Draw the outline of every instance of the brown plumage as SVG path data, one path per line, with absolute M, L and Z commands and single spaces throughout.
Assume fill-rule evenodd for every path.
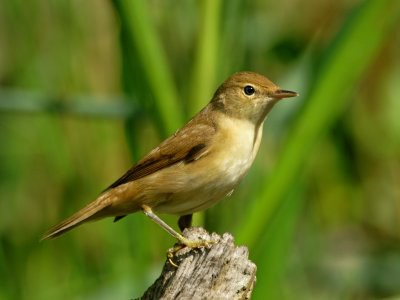
M 261 141 L 262 127 L 265 117 L 279 99 L 296 96 L 294 92 L 282 90 L 262 75 L 249 72 L 239 72 L 230 77 L 219 87 L 210 103 L 182 128 L 152 151 L 130 169 L 120 178 L 112 184 L 95 200 L 63 222 L 51 229 L 44 235 L 43 239 L 55 237 L 85 222 L 111 216 L 118 220 L 127 214 L 142 210 L 151 218 L 183 243 L 188 245 L 188 241 L 154 215 L 152 210 L 186 217 L 180 221 L 180 227 L 190 225 L 190 215 L 194 212 L 207 209 L 233 190 L 247 172 L 253 161 Z

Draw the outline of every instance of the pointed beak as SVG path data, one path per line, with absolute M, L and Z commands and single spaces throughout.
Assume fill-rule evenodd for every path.
M 298 93 L 292 91 L 280 89 L 279 89 L 275 91 L 271 94 L 271 97 L 280 99 L 284 98 L 295 97 L 299 95 Z

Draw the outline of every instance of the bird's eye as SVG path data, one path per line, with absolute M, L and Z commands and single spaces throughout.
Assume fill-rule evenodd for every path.
M 248 85 L 246 86 L 245 86 L 243 90 L 246 95 L 250 96 L 254 94 L 255 92 L 255 90 L 253 86 Z

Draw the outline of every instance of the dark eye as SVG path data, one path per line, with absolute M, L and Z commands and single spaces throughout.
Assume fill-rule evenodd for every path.
M 253 95 L 255 92 L 255 90 L 253 86 L 248 85 L 244 87 L 244 93 L 249 96 Z

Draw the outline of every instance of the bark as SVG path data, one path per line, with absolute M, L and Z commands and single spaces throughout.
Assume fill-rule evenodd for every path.
M 184 235 L 190 239 L 197 240 L 211 240 L 215 242 L 208 247 L 192 249 L 184 248 L 176 252 L 171 262 L 167 259 L 160 276 L 148 290 L 144 294 L 140 299 L 245 299 L 249 299 L 256 280 L 256 265 L 248 259 L 248 249 L 242 246 L 238 247 L 234 245 L 234 241 L 232 235 L 225 233 L 222 237 L 214 233 L 211 235 L 202 228 L 192 228 L 184 230 Z

